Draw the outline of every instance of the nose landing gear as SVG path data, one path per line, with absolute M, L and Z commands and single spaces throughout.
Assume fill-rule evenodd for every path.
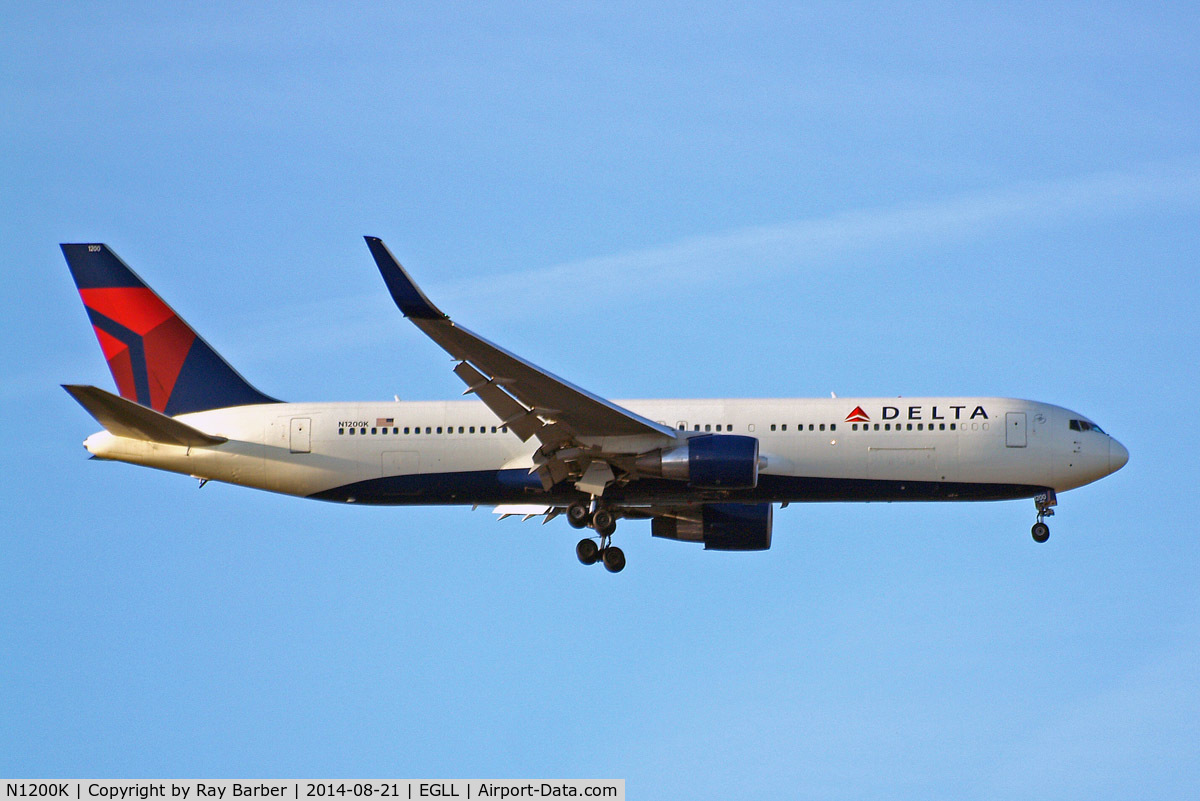
M 1055 512 L 1053 507 L 1057 505 L 1056 495 L 1053 490 L 1049 490 L 1045 493 L 1036 496 L 1034 500 L 1037 511 L 1037 520 L 1030 532 L 1035 542 L 1044 543 L 1049 539 L 1050 531 L 1048 525 L 1043 521 L 1047 517 L 1053 516 Z
M 616 528 L 616 515 L 601 506 L 593 511 L 584 503 L 575 503 L 568 507 L 566 515 L 570 524 L 578 530 L 589 526 L 598 534 L 599 542 L 590 537 L 580 540 L 576 547 L 576 556 L 582 564 L 591 565 L 601 561 L 609 572 L 618 573 L 624 569 L 626 561 L 623 551 L 619 548 L 611 545 L 611 538 Z

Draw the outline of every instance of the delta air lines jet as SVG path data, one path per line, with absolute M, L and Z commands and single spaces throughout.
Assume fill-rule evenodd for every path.
M 575 548 L 579 561 L 622 571 L 626 556 L 611 542 L 619 519 L 650 519 L 652 535 L 727 551 L 764 550 L 771 545 L 773 505 L 807 501 L 974 501 L 1034 498 L 1037 515 L 1031 536 L 1044 543 L 1059 492 L 1085 485 L 1122 468 L 1128 451 L 1087 417 L 1055 405 L 998 397 L 646 400 L 608 401 L 543 370 L 455 323 L 423 294 L 379 238 L 366 237 L 369 250 L 400 312 L 458 362 L 453 370 L 474 400 L 433 402 L 285 403 L 251 386 L 104 244 L 63 244 L 62 249 L 120 395 L 92 386 L 68 385 L 64 388 L 105 428 L 83 442 L 93 456 L 209 479 L 343 504 L 420 505 L 430 504 L 495 505 L 502 515 L 565 517 L 571 526 L 591 531 Z

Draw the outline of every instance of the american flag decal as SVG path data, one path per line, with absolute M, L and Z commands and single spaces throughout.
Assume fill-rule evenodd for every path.
M 377 418 L 376 426 L 380 426 L 391 425 L 394 423 L 394 418 Z

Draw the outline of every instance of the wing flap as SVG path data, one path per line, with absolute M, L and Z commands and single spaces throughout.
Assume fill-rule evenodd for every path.
M 527 521 L 534 517 L 543 516 L 543 525 L 559 515 L 562 511 L 562 507 L 538 505 L 500 505 L 493 508 L 493 513 L 498 515 L 498 521 L 514 516 L 521 516 L 522 522 Z
M 63 385 L 64 389 L 109 432 L 117 436 L 165 444 L 195 447 L 211 446 L 226 442 L 227 438 L 207 434 L 171 417 L 93 386 L 83 385 Z
M 466 362 L 460 362 L 454 369 L 455 374 L 459 376 L 468 387 L 466 393 L 473 393 L 501 420 L 502 424 L 512 429 L 522 441 L 526 441 L 542 427 L 542 422 L 532 415 L 530 410 L 517 401 L 503 389 L 499 383 L 485 376 Z

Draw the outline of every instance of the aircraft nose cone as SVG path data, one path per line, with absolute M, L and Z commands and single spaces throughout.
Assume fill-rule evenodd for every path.
M 1128 450 L 1122 445 L 1114 439 L 1110 439 L 1109 452 L 1110 473 L 1115 472 L 1120 469 L 1128 462 L 1129 456 Z

